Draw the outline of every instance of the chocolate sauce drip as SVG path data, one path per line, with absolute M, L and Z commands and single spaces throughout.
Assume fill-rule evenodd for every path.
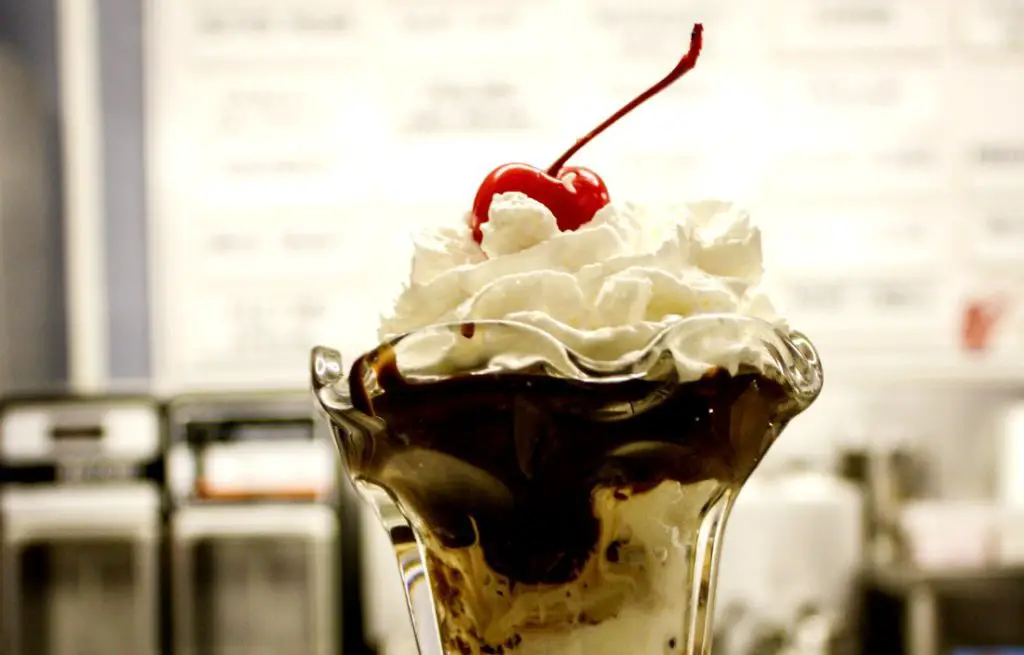
M 597 546 L 599 526 L 590 503 L 594 489 L 612 487 L 619 498 L 644 492 L 669 479 L 687 485 L 709 479 L 737 485 L 746 479 L 790 415 L 793 401 L 781 384 L 752 370 L 732 375 L 719 369 L 694 382 L 636 380 L 611 383 L 578 381 L 522 372 L 454 377 L 440 381 L 409 383 L 397 371 L 393 353 L 383 352 L 372 362 L 356 362 L 350 390 L 357 410 L 383 420 L 385 428 L 357 435 L 365 447 L 344 450 L 353 476 L 389 490 L 446 547 L 466 547 L 478 541 L 489 566 L 515 583 L 565 583 L 575 578 Z M 365 394 L 361 372 L 372 366 L 380 393 Z

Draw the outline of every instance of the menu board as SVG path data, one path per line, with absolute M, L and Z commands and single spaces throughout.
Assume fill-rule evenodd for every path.
M 1024 262 L 1024 61 L 1020 39 L 1024 0 L 633 0 L 522 0 L 514 3 L 467 0 L 183 0 L 150 5 L 150 156 L 155 374 L 157 387 L 177 389 L 305 384 L 308 348 L 317 342 L 340 348 L 348 359 L 376 344 L 376 325 L 407 277 L 411 231 L 456 220 L 466 211 L 484 174 L 499 163 L 524 160 L 543 166 L 617 107 L 667 72 L 686 48 L 693 21 L 705 23 L 707 51 L 692 74 L 591 144 L 577 160 L 600 171 L 615 196 L 659 205 L 704 195 L 725 195 L 749 203 L 763 228 L 771 282 L 788 316 L 836 353 L 907 353 L 952 367 L 976 365 L 989 352 L 1024 363 L 1020 343 Z M 991 296 L 999 305 L 982 346 L 968 345 L 965 326 Z
M 154 277 L 154 375 L 158 386 L 301 385 L 309 346 L 371 318 L 372 308 L 337 303 L 341 296 L 360 306 L 372 283 L 387 277 L 388 268 L 354 260 L 352 253 L 372 247 L 386 249 L 397 224 L 386 210 L 371 212 L 387 182 L 387 176 L 367 174 L 371 170 L 385 171 L 391 156 L 389 131 L 377 108 L 368 43 L 373 41 L 372 30 L 354 3 L 317 0 L 294 1 L 206 0 L 199 2 L 158 3 L 150 19 L 152 155 L 150 159 Z

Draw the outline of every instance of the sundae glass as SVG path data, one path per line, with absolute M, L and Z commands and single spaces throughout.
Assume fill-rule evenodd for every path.
M 410 282 L 381 326 L 381 345 L 347 363 L 331 348 L 315 348 L 312 359 L 313 391 L 330 424 L 347 472 L 386 528 L 398 558 L 420 653 L 449 655 L 689 655 L 710 653 L 716 568 L 726 520 L 740 488 L 787 423 L 811 404 L 821 390 L 822 372 L 816 352 L 806 337 L 788 328 L 761 291 L 761 242 L 748 214 L 729 202 L 701 201 L 658 213 L 611 201 L 602 181 L 591 170 L 563 166 L 568 156 L 629 110 L 630 105 L 578 143 L 546 173 L 521 164 L 499 167 L 486 180 L 466 221 L 425 234 L 417 243 Z M 693 67 L 701 46 L 700 26 L 693 33 L 691 49 L 670 76 L 634 101 L 633 107 Z

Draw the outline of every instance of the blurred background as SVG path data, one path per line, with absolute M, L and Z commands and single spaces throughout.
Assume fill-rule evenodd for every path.
M 482 176 L 504 161 L 547 163 L 605 116 L 668 71 L 686 47 L 692 22 L 705 23 L 707 49 L 697 70 L 593 143 L 575 160 L 602 173 L 614 197 L 656 205 L 715 194 L 743 201 L 763 228 L 770 285 L 783 311 L 821 350 L 829 380 L 819 402 L 789 428 L 742 494 L 730 523 L 719 591 L 716 654 L 1010 655 L 1024 653 L 1024 0 L 0 0 L 0 651 L 6 655 L 234 654 L 409 655 L 415 653 L 396 566 L 384 533 L 351 497 L 306 391 L 309 346 L 323 342 L 351 356 L 375 345 L 376 324 L 407 276 L 411 230 L 455 220 L 467 210 Z

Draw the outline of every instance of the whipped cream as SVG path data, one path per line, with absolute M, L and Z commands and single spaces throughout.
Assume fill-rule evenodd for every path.
M 785 327 L 761 289 L 762 267 L 761 235 L 747 212 L 727 201 L 706 200 L 656 214 L 630 204 L 609 204 L 577 231 L 560 232 L 549 208 L 525 195 L 512 192 L 494 197 L 480 246 L 474 243 L 468 222 L 420 234 L 416 241 L 410 282 L 399 297 L 393 313 L 381 321 L 380 336 L 382 341 L 435 324 L 487 320 L 505 320 L 537 328 L 579 355 L 604 362 L 621 361 L 640 350 L 673 324 L 698 315 L 720 316 L 723 339 L 702 339 L 687 349 L 684 377 L 696 378 L 716 365 L 734 370 L 740 363 L 759 365 L 758 346 L 745 347 L 741 317 L 755 318 Z

